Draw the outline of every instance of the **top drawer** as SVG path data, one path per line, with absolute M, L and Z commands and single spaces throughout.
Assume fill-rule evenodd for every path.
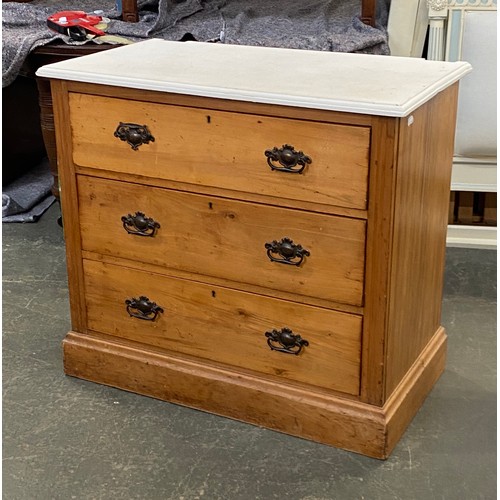
M 295 200 L 366 210 L 370 136 L 370 128 L 203 109 L 70 93 L 70 116 L 73 138 L 73 159 L 76 165 L 169 180 Z M 130 144 L 114 135 L 121 123 L 145 125 L 154 139 L 133 149 Z M 301 164 L 289 167 L 295 161 L 303 159 L 305 167 L 301 173 L 276 170 L 283 167 L 279 160 L 266 157 L 265 152 L 276 148 L 284 166 L 292 170 L 301 168 Z M 310 164 L 303 156 L 292 154 L 288 150 L 279 151 L 285 145 L 291 145 L 297 153 L 301 152 L 310 159 Z M 127 135 L 132 143 L 140 136 L 132 129 Z M 272 170 L 268 161 L 277 168 Z

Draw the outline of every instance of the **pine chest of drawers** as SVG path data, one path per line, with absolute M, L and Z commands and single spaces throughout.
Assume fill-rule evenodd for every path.
M 52 79 L 73 327 L 64 341 L 65 370 L 67 374 L 223 415 L 380 458 L 386 458 L 444 368 L 446 339 L 440 320 L 446 225 L 458 79 L 470 70 L 466 63 L 441 63 L 398 58 L 152 40 L 103 53 L 44 67 L 38 74 Z

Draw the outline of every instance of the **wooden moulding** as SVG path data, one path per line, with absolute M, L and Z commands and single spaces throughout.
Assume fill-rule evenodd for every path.
M 92 335 L 70 332 L 63 343 L 65 372 L 69 375 L 239 420 L 381 459 L 387 458 L 400 437 L 444 369 L 446 350 L 446 334 L 441 326 L 383 408 L 355 401 L 314 392 L 290 385 L 285 385 L 228 369 L 179 358 L 123 341 L 112 341 Z

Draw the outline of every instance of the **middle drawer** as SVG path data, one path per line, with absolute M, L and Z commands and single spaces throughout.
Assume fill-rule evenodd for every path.
M 202 275 L 215 277 L 280 291 L 361 306 L 363 295 L 365 238 L 365 221 L 239 201 L 83 176 L 78 176 L 81 237 L 83 250 L 119 257 Z
M 198 185 L 297 201 L 306 201 L 319 204 L 365 210 L 367 206 L 367 194 L 371 127 L 301 120 L 170 105 L 80 94 L 70 92 L 69 99 L 73 161 L 80 166 Z

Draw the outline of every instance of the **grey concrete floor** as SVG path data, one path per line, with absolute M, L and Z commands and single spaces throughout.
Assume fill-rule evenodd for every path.
M 447 369 L 388 460 L 380 461 L 216 416 L 64 376 L 62 368 L 61 341 L 70 327 L 62 230 L 55 224 L 59 208 L 54 205 L 37 224 L 3 226 L 3 498 L 10 500 L 93 499 L 253 500 L 262 499 L 339 500 L 362 499 L 445 499 L 496 499 L 496 252 L 448 248 L 443 321 L 450 337 Z

